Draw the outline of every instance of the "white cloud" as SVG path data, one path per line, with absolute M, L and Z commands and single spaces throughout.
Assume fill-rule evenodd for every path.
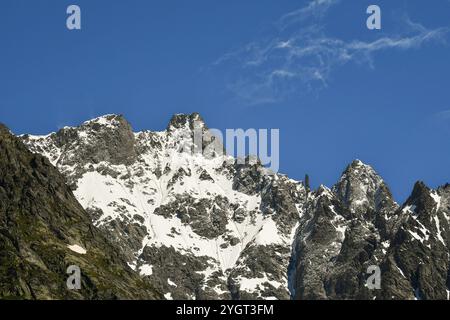
M 264 40 L 251 42 L 238 50 L 228 53 L 215 62 L 215 66 L 225 66 L 230 73 L 230 82 L 226 86 L 247 104 L 258 104 L 279 101 L 293 93 L 299 94 L 326 87 L 329 81 L 331 73 L 337 68 L 349 63 L 366 64 L 374 68 L 374 58 L 377 52 L 389 50 L 402 50 L 417 49 L 430 42 L 445 42 L 449 28 L 442 28 L 430 30 L 418 23 L 412 22 L 407 16 L 400 20 L 406 31 L 400 34 L 384 35 L 371 41 L 355 40 L 346 40 L 334 37 L 328 36 L 321 19 L 332 6 L 340 0 L 313 0 L 306 6 L 281 17 L 278 26 L 282 27 Z M 294 31 L 286 33 L 286 28 L 295 25 Z
M 312 0 L 308 5 L 292 12 L 286 14 L 279 19 L 278 24 L 281 28 L 285 28 L 292 24 L 296 23 L 301 22 L 310 18 L 322 18 L 331 6 L 337 4 L 340 0 Z

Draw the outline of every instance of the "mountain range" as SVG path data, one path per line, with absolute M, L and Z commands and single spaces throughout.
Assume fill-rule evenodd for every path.
M 217 142 L 198 113 L 174 115 L 165 130 L 134 132 L 128 121 L 121 115 L 107 115 L 88 121 L 76 127 L 66 127 L 46 136 L 14 135 L 3 125 L 0 130 L 0 297 L 32 299 L 386 299 L 450 299 L 450 184 L 433 190 L 420 181 L 415 184 L 408 199 L 401 205 L 395 201 L 387 185 L 371 166 L 357 160 L 348 165 L 335 185 L 311 190 L 308 181 L 296 181 L 282 174 L 271 172 L 257 161 L 247 158 L 244 163 L 228 155 L 182 152 L 193 148 L 194 123 L 199 123 L 206 138 L 202 147 Z M 66 268 L 70 265 L 79 265 L 82 275 L 82 290 L 66 289 Z M 380 286 L 374 289 L 368 283 L 371 267 L 379 271 Z

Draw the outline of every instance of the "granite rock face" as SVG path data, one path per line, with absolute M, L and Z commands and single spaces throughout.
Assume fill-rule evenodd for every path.
M 88 121 L 78 127 L 66 128 L 47 136 L 20 136 L 30 150 L 46 156 L 64 176 L 82 207 L 87 211 L 95 227 L 119 248 L 129 265 L 168 299 L 447 299 L 449 290 L 449 212 L 450 186 L 445 186 L 433 191 L 420 182 L 416 185 L 409 199 L 401 206 L 395 202 L 386 184 L 373 168 L 359 161 L 352 162 L 344 171 L 339 181 L 331 189 L 324 186 L 311 191 L 309 185 L 269 171 L 258 162 L 248 158 L 244 164 L 232 157 L 215 152 L 223 147 L 210 131 L 198 113 L 174 115 L 165 130 L 160 132 L 144 131 L 135 133 L 123 116 L 109 115 Z M 370 289 L 367 284 L 370 266 L 379 268 L 381 275 L 381 289 Z M 197 130 L 204 135 L 200 145 L 194 142 Z
M 449 247 L 448 239 L 450 234 L 449 225 L 448 185 L 432 191 L 421 182 L 417 183 L 411 195 L 404 205 L 400 207 L 395 203 L 387 186 L 371 167 L 355 160 L 344 172 L 340 180 L 331 190 L 324 186 L 309 195 L 305 212 L 297 232 L 296 242 L 296 252 L 295 297 L 299 299 L 448 299 Z M 367 281 L 372 273 L 368 271 L 370 266 L 377 266 L 380 271 L 381 286 L 379 290 L 368 288 Z

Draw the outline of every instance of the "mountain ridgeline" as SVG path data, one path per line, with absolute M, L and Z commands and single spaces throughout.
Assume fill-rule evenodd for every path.
M 258 162 L 241 163 L 231 156 L 191 154 L 180 150 L 192 149 L 193 123 L 200 124 L 204 133 L 208 133 L 208 128 L 199 114 L 175 115 L 164 131 L 133 132 L 130 124 L 121 115 L 107 115 L 86 122 L 77 127 L 67 127 L 45 136 L 24 135 L 16 138 L 5 128 L 1 129 L 0 154 L 0 256 L 0 297 L 73 299 L 313 299 L 449 299 L 450 275 L 450 184 L 433 190 L 421 182 L 416 183 L 410 196 L 402 206 L 395 202 L 386 184 L 373 168 L 357 160 L 351 163 L 334 186 L 310 190 L 308 181 L 295 181 L 284 175 L 271 173 Z M 66 267 L 72 264 L 79 265 L 83 275 L 82 290 L 70 291 L 65 288 Z M 373 288 L 368 282 L 370 266 L 380 270 L 380 288 Z M 84 249 L 83 254 L 73 250 L 74 244 Z M 206 142 L 214 141 L 210 134 Z
M 12 135 L 6 127 L 0 125 L 0 299 L 156 299 L 162 297 L 157 291 L 128 266 L 119 248 L 110 243 L 100 230 L 94 227 L 89 216 L 77 201 L 69 188 L 65 183 L 65 179 L 47 159 L 40 155 L 31 153 L 20 140 Z M 69 290 L 66 283 L 69 276 L 66 272 L 72 264 L 81 268 L 81 280 L 82 290 Z

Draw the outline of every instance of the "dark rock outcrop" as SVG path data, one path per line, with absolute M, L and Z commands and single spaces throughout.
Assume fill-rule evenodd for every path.
M 89 216 L 76 200 L 63 177 L 49 161 L 40 155 L 31 153 L 18 138 L 14 137 L 6 127 L 0 125 L 0 298 L 7 299 L 155 299 L 162 297 L 150 284 L 142 280 L 139 275 L 129 268 L 118 247 L 113 246 L 99 230 L 93 226 Z M 65 272 L 70 265 L 77 265 L 81 270 L 81 290 L 69 290 L 65 284 L 69 275 Z M 87 252 L 74 251 L 68 248 L 75 245 Z

